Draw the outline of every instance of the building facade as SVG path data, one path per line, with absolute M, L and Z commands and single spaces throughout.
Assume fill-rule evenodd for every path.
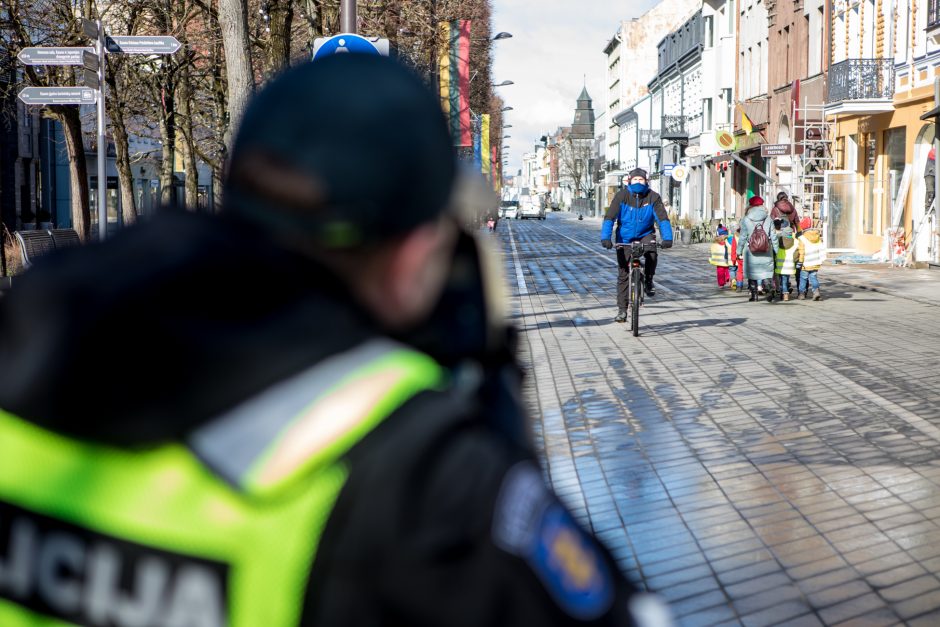
M 824 223 L 829 247 L 866 253 L 883 251 L 892 232 L 902 231 L 913 244 L 914 261 L 939 262 L 936 213 L 926 220 L 924 171 L 935 132 L 934 124 L 919 118 L 934 106 L 934 82 L 940 75 L 940 21 L 938 1 L 918 2 L 914 0 L 873 1 L 867 0 L 831 1 L 831 62 L 826 100 L 826 116 L 834 127 L 833 170 L 828 187 L 829 199 Z
M 704 37 L 702 12 L 700 8 L 683 24 L 658 43 L 658 73 L 648 85 L 651 95 L 652 115 L 660 117 L 660 163 L 662 176 L 659 190 L 664 200 L 677 215 L 701 220 L 704 216 L 703 197 L 704 175 L 700 144 L 703 125 L 703 89 L 702 58 Z M 698 157 L 687 156 L 687 149 L 695 145 Z M 677 176 L 681 170 L 685 176 Z M 686 169 L 675 169 L 681 165 Z

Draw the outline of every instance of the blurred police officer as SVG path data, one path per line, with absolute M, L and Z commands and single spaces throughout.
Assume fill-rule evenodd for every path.
M 452 216 L 456 168 L 448 131 L 435 99 L 415 76 L 387 58 L 341 55 L 286 71 L 257 95 L 244 117 L 233 152 L 222 217 L 170 211 L 104 244 L 51 257 L 26 274 L 0 308 L 0 506 L 0 625 L 38 624 L 40 617 L 81 625 L 185 627 L 323 625 L 663 624 L 662 607 L 622 579 L 608 553 L 579 528 L 545 485 L 524 433 L 511 337 L 495 309 L 481 251 Z

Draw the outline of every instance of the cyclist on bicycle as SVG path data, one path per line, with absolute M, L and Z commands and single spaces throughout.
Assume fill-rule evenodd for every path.
M 603 247 L 607 249 L 613 248 L 614 242 L 621 243 L 641 242 L 645 244 L 656 241 L 654 224 L 658 222 L 662 241 L 662 248 L 671 248 L 673 241 L 672 229 L 660 195 L 649 189 L 647 171 L 636 167 L 623 180 L 625 186 L 614 197 L 606 214 L 602 229 L 601 238 Z M 618 270 L 618 304 L 619 312 L 614 321 L 625 322 L 627 315 L 628 291 L 630 267 L 625 250 L 621 247 L 617 249 Z M 657 264 L 657 255 L 655 251 L 644 253 L 645 261 L 645 294 L 650 297 L 655 295 L 653 280 Z M 619 228 L 614 231 L 615 222 Z

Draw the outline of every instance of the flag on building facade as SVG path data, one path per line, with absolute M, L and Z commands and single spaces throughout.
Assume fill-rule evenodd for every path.
M 443 110 L 449 119 L 451 132 L 456 147 L 472 147 L 472 135 L 469 98 L 470 90 L 470 42 L 471 20 L 458 20 L 441 25 L 441 40 L 447 44 L 442 47 L 439 63 L 440 90 Z
M 484 176 L 489 176 L 491 173 L 491 167 L 490 128 L 490 114 L 482 114 L 481 119 L 481 148 L 482 158 L 481 171 Z
M 751 134 L 753 130 L 753 125 L 751 121 L 745 112 L 743 107 L 739 106 L 740 111 L 741 115 L 741 125 L 747 135 Z

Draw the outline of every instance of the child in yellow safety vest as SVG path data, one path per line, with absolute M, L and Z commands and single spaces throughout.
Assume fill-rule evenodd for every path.
M 716 267 L 717 273 L 717 282 L 720 287 L 724 287 L 730 282 L 731 248 L 728 242 L 728 230 L 724 227 L 719 225 L 716 238 L 710 249 L 710 255 L 709 262 Z
M 780 245 L 776 253 L 775 268 L 775 273 L 778 279 L 778 284 L 783 297 L 783 301 L 789 301 L 790 292 L 791 290 L 790 281 L 794 279 L 796 274 L 796 255 L 799 249 L 796 244 L 791 231 L 788 234 L 780 236 Z
M 798 289 L 798 298 L 807 299 L 809 287 L 813 287 L 813 300 L 817 301 L 821 299 L 817 274 L 825 258 L 825 251 L 819 231 L 813 227 L 812 218 L 804 217 L 799 224 L 802 233 L 798 239 L 798 248 L 796 258 L 797 262 L 803 264 Z

